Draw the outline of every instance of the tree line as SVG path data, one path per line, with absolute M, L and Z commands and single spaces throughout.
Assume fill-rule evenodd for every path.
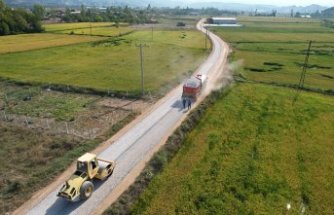
M 156 22 L 155 18 L 162 15 L 177 16 L 209 15 L 211 16 L 226 15 L 235 16 L 239 13 L 232 11 L 221 10 L 214 8 L 205 8 L 201 9 L 183 8 L 178 7 L 172 8 L 161 8 L 151 7 L 150 4 L 144 8 L 132 8 L 127 6 L 123 7 L 108 7 L 104 10 L 93 8 L 87 8 L 82 5 L 79 12 L 75 12 L 75 10 L 67 8 L 65 12 L 64 16 L 61 17 L 62 21 L 67 22 L 113 22 L 117 23 L 124 22 L 132 24 L 152 23 Z
M 87 8 L 82 5 L 79 13 L 75 13 L 75 10 L 70 10 L 72 9 L 67 8 L 64 15 L 61 19 L 65 22 L 116 22 L 114 23 L 126 22 L 132 24 L 136 24 L 147 23 L 151 22 L 152 18 L 152 11 L 150 7 L 148 7 L 145 9 L 138 9 L 127 7 L 109 7 L 102 11 L 100 9 L 92 8 Z
M 0 0 L 0 35 L 6 35 L 24 33 L 35 33 L 43 31 L 41 20 L 45 11 L 43 7 L 39 5 L 34 6 L 31 11 L 23 9 L 14 9 L 7 7 L 3 0 Z

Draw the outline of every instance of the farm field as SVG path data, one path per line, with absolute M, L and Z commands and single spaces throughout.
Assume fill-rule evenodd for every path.
M 334 29 L 323 26 L 321 21 L 304 19 L 278 18 L 250 18 L 248 19 L 240 17 L 241 22 L 244 26 L 240 28 L 218 28 L 212 29 L 223 38 L 230 43 L 233 48 L 234 52 L 231 60 L 238 60 L 241 67 L 239 75 L 249 80 L 254 81 L 292 85 L 298 84 L 309 40 L 313 41 L 305 83 L 306 88 L 325 90 L 332 90 L 334 85 L 334 63 L 332 60 L 334 53 L 334 39 L 332 36 Z
M 333 156 L 334 151 L 332 146 L 334 135 L 334 98 L 320 94 L 303 92 L 296 103 L 291 103 L 296 91 L 291 89 L 259 84 L 236 84 L 227 95 L 221 94 L 213 105 L 206 110 L 201 120 L 187 136 L 180 150 L 172 160 L 166 166 L 161 174 L 156 175 L 138 201 L 132 208 L 132 214 L 287 214 L 286 205 L 291 204 L 290 214 L 298 214 L 303 210 L 308 214 L 332 214 L 334 210 L 332 193 L 334 192 L 333 179 L 334 175 L 332 165 L 334 161 Z
M 1 171 L 0 182 L 0 214 L 12 211 L 26 200 L 31 197 L 32 193 L 45 186 L 53 180 L 77 158 L 85 152 L 92 150 L 133 119 L 153 103 L 152 99 L 147 101 L 119 99 L 95 96 L 56 92 L 37 87 L 21 86 L 0 82 L 0 141 L 1 145 L 0 152 Z
M 73 29 L 69 30 L 59 31 L 56 33 L 71 34 L 87 35 L 102 36 L 121 36 L 121 35 L 129 33 L 135 30 L 134 28 L 130 27 L 120 27 L 108 26 L 106 27 L 95 27 L 91 28 Z
M 82 22 L 78 23 L 62 23 L 48 24 L 44 24 L 43 27 L 44 27 L 46 32 L 54 32 L 68 30 L 78 29 L 91 28 L 112 26 L 115 23 L 107 22 Z
M 207 57 L 208 51 L 204 49 L 204 38 L 202 34 L 194 30 L 174 31 L 156 31 L 153 35 L 157 35 L 161 38 L 151 41 L 151 31 L 141 30 L 125 36 L 91 43 L 87 43 L 29 51 L 30 52 L 13 53 L 1 55 L 0 62 L 2 66 L 0 69 L 0 77 L 13 80 L 32 83 L 66 85 L 77 87 L 90 88 L 107 91 L 126 92 L 130 94 L 138 94 L 140 91 L 140 65 L 138 44 L 143 41 L 148 46 L 144 48 L 145 91 L 155 93 L 159 93 L 161 89 L 169 88 L 170 84 L 174 85 L 195 70 L 200 63 Z
M 63 46 L 73 44 L 83 43 L 87 42 L 96 41 L 103 39 L 99 37 L 94 37 L 71 35 L 59 35 L 43 33 L 44 34 L 25 34 L 5 36 L 0 36 L 0 54 L 28 51 L 39 49 L 54 47 L 59 46 Z

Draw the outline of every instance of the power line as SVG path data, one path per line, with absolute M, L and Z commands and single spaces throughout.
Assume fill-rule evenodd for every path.
M 301 89 L 305 86 L 304 85 L 306 73 L 308 67 L 308 63 L 310 54 L 311 47 L 312 45 L 312 41 L 309 41 L 308 49 L 307 50 L 304 63 L 300 78 L 296 94 L 294 98 L 293 102 L 296 102 L 300 93 Z

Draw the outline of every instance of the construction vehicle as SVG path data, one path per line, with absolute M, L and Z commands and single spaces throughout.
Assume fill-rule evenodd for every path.
M 94 188 L 94 184 L 92 183 L 93 179 L 98 178 L 96 179 L 104 180 L 108 178 L 112 174 L 115 167 L 115 161 L 109 161 L 98 158 L 95 154 L 87 153 L 80 157 L 77 161 L 77 168 L 73 175 L 69 178 L 61 188 L 57 195 L 58 196 L 66 199 L 73 202 L 87 199 L 92 195 Z
M 188 98 L 196 100 L 200 93 L 204 84 L 205 84 L 206 80 L 206 76 L 204 75 L 199 74 L 197 75 L 192 77 L 185 81 L 184 85 L 183 86 L 182 98 Z

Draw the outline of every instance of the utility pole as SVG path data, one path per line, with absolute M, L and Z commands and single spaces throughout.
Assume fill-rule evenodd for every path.
M 144 75 L 143 62 L 144 58 L 143 60 L 143 47 L 148 47 L 144 44 L 140 44 L 136 46 L 139 47 L 140 50 L 139 55 L 141 63 L 141 93 L 143 97 L 144 95 Z
M 205 49 L 207 49 L 207 41 L 208 37 L 207 39 L 208 35 L 208 30 L 206 28 L 205 37 Z
M 300 78 L 299 83 L 296 94 L 293 101 L 294 104 L 297 100 L 301 90 L 303 88 L 305 80 L 306 71 L 308 67 L 308 64 L 309 58 L 312 42 L 313 41 L 309 41 L 309 43 L 303 67 Z

